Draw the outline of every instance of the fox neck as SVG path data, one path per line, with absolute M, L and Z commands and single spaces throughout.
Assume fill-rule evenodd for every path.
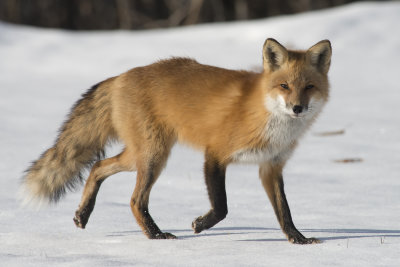
M 293 117 L 281 111 L 277 106 L 276 100 L 272 101 L 266 95 L 264 105 L 266 118 L 260 136 L 260 140 L 256 145 L 246 148 L 237 150 L 232 156 L 234 162 L 245 163 L 260 163 L 268 161 L 284 162 L 289 158 L 297 144 L 297 140 L 302 136 L 315 119 L 323 105 L 318 103 L 314 105 L 315 110 L 309 111 L 310 113 L 303 116 Z
M 265 137 L 271 155 L 276 160 L 282 161 L 287 159 L 296 145 L 298 140 L 304 133 L 310 124 L 308 118 L 293 118 L 287 115 L 283 115 L 271 114 L 267 123 L 265 131 Z

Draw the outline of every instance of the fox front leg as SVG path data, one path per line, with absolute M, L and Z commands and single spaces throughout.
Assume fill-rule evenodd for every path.
M 296 228 L 293 222 L 287 200 L 286 199 L 282 174 L 283 165 L 267 163 L 260 166 L 260 177 L 263 185 L 267 193 L 275 212 L 277 218 L 280 224 L 282 230 L 287 237 L 290 242 L 296 244 L 307 244 L 320 243 L 321 241 L 315 238 L 307 238 L 302 235 Z
M 197 218 L 192 222 L 192 227 L 195 233 L 199 233 L 202 231 L 210 228 L 226 217 L 228 211 L 227 206 L 227 202 L 225 186 L 225 178 L 226 166 L 222 164 L 214 157 L 210 154 L 206 152 L 206 159 L 204 167 L 205 179 L 207 187 L 209 197 L 211 205 L 210 211 L 204 215 Z

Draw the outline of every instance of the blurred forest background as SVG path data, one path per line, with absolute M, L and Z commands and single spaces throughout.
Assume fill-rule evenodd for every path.
M 45 27 L 60 28 L 74 30 L 128 29 L 144 29 L 162 27 L 170 27 L 193 24 L 211 22 L 240 20 L 255 19 L 284 14 L 291 14 L 335 6 L 357 1 L 357 0 L 230 0 L 0 0 L 0 19 L 7 22 Z

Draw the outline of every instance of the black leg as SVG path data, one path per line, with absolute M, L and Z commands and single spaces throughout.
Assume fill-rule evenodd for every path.
M 204 215 L 199 217 L 193 221 L 192 226 L 195 233 L 199 233 L 204 230 L 212 227 L 220 221 L 226 217 L 228 211 L 227 206 L 227 202 L 225 186 L 225 176 L 226 166 L 220 163 L 211 155 L 206 153 L 206 159 L 204 167 L 205 177 L 208 193 L 211 205 L 210 211 Z
M 293 223 L 289 207 L 285 194 L 284 190 L 284 186 L 282 174 L 282 170 L 283 166 L 279 165 L 274 165 L 266 164 L 260 167 L 260 177 L 273 207 L 278 220 L 282 229 L 282 230 L 287 237 L 290 242 L 297 244 L 305 244 L 320 243 L 319 239 L 313 238 L 306 238 L 298 231 Z

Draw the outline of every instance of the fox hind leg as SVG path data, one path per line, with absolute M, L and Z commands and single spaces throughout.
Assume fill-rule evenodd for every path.
M 205 177 L 206 184 L 211 205 L 210 211 L 204 215 L 197 218 L 192 222 L 192 227 L 195 233 L 199 233 L 202 231 L 210 228 L 225 218 L 228 212 L 227 205 L 227 200 L 225 186 L 225 178 L 226 166 L 222 164 L 214 157 L 210 154 L 206 153 L 206 159 L 204 167 Z
M 177 237 L 169 233 L 162 232 L 154 221 L 149 212 L 148 206 L 150 194 L 152 187 L 158 178 L 167 161 L 171 149 L 175 139 L 172 135 L 165 134 L 161 129 L 156 129 L 158 133 L 153 135 L 144 142 L 145 144 L 138 145 L 137 147 L 147 148 L 145 149 L 139 149 L 137 165 L 137 176 L 135 188 L 130 203 L 132 212 L 137 222 L 142 229 L 145 235 L 150 239 L 174 239 Z
M 146 164 L 142 163 L 138 167 L 137 179 L 136 184 L 131 200 L 131 209 L 133 214 L 139 225 L 142 229 L 145 235 L 150 239 L 175 239 L 176 237 L 169 233 L 162 232 L 154 221 L 149 212 L 148 206 L 150 193 L 152 187 L 156 181 L 162 169 L 165 162 L 161 161 L 158 158 L 156 161 L 152 160 Z
M 98 162 L 94 164 L 85 185 L 82 196 L 81 201 L 73 219 L 77 227 L 84 229 L 94 208 L 97 194 L 99 190 L 101 184 L 105 179 L 114 174 L 123 171 L 135 171 L 135 162 L 132 154 L 128 152 L 130 151 L 124 150 L 121 154 Z

